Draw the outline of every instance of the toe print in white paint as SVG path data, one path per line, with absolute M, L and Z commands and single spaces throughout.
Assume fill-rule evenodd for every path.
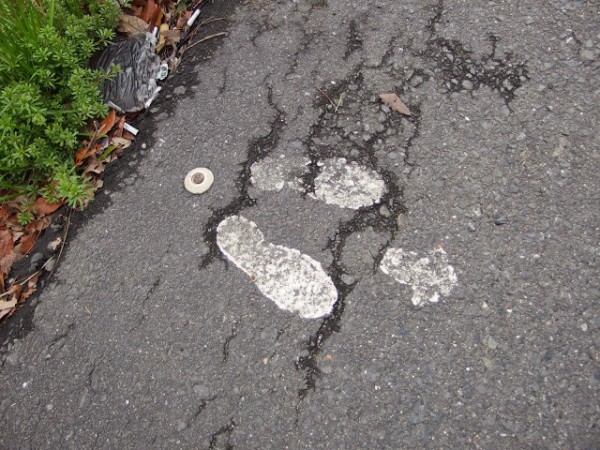
M 252 278 L 260 291 L 282 309 L 297 313 L 304 318 L 318 318 L 330 314 L 338 296 L 336 287 L 319 262 L 295 249 L 267 242 L 256 224 L 241 216 L 231 216 L 221 222 L 217 229 L 217 244 L 225 256 Z
M 425 302 L 438 303 L 440 294 L 445 296 L 449 295 L 457 280 L 453 267 L 449 265 L 446 253 L 442 248 L 438 248 L 421 258 L 416 252 L 406 252 L 399 248 L 392 248 L 387 251 L 380 265 L 381 271 L 394 278 L 397 282 L 411 286 L 413 291 L 412 302 L 415 306 L 422 306 Z

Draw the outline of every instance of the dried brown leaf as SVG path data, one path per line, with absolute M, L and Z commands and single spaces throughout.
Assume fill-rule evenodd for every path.
M 36 291 L 37 285 L 38 280 L 40 276 L 40 275 L 39 271 L 38 273 L 31 277 L 28 282 L 27 284 L 27 288 L 21 295 L 19 301 L 20 303 L 25 301 L 28 298 Z
M 100 126 L 100 127 L 97 134 L 101 136 L 102 135 L 106 135 L 112 128 L 117 121 L 117 118 L 115 110 L 111 110 L 106 118 L 101 121 Z
M 16 306 L 17 302 L 16 298 L 14 298 L 10 300 L 4 300 L 0 299 L 0 318 L 1 318 L 10 313 L 14 308 Z
M 15 252 L 11 252 L 11 253 L 7 255 L 0 259 L 0 270 L 4 275 L 8 275 L 9 274 L 13 264 L 18 259 L 19 255 Z
M 26 232 L 31 233 L 35 232 L 39 232 L 43 230 L 49 226 L 51 222 L 51 218 L 46 216 L 28 224 L 26 227 Z
M 30 234 L 26 235 L 20 240 L 18 245 L 14 249 L 15 252 L 23 255 L 27 255 L 33 248 L 38 237 L 38 233 Z
M 105 163 L 104 161 L 100 161 L 96 156 L 92 156 L 94 157 L 89 158 L 88 163 L 84 169 L 83 172 L 84 175 L 92 173 L 99 175 L 103 173 L 105 169 Z
M 181 31 L 177 29 L 173 29 L 167 31 L 163 33 L 161 31 L 161 35 L 165 38 L 168 45 L 176 44 L 180 41 L 181 37 Z
M 132 15 L 124 14 L 119 15 L 118 31 L 130 35 L 145 32 L 149 29 L 149 24 L 141 18 Z
M 411 113 L 409 109 L 402 101 L 398 95 L 394 93 L 386 93 L 378 95 L 383 104 L 387 106 L 393 110 L 399 113 L 407 116 L 411 116 Z
M 8 230 L 4 229 L 5 230 L 0 230 L 0 259 L 1 259 L 8 255 L 13 251 L 14 245 L 12 233 Z
M 130 146 L 132 142 L 128 139 L 121 137 L 113 137 L 112 139 L 112 143 L 124 149 Z
M 33 205 L 38 215 L 42 216 L 50 214 L 57 210 L 63 204 L 62 202 L 52 203 L 47 202 L 44 198 L 40 197 L 35 201 Z
M 13 213 L 8 206 L 1 206 L 0 209 L 0 224 L 5 222 L 10 218 Z

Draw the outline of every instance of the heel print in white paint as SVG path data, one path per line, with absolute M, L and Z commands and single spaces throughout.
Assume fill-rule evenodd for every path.
M 380 265 L 381 271 L 394 278 L 397 282 L 411 286 L 413 291 L 412 302 L 415 306 L 422 306 L 425 302 L 438 303 L 440 295 L 448 296 L 457 281 L 453 266 L 449 265 L 446 253 L 442 248 L 438 248 L 431 252 L 427 256 L 421 257 L 415 252 L 406 252 L 399 248 L 391 248 L 386 253 Z
M 325 316 L 331 313 L 333 306 L 337 300 L 338 294 L 334 284 L 319 262 L 295 249 L 267 242 L 256 224 L 239 215 L 229 217 L 221 222 L 217 229 L 217 243 L 224 255 L 243 271 L 250 276 L 260 291 L 281 309 L 297 313 L 302 317 L 311 319 Z

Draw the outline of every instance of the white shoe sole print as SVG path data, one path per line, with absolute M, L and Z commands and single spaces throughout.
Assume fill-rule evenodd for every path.
M 296 250 L 267 242 L 256 224 L 239 215 L 227 218 L 220 223 L 217 230 L 217 243 L 225 256 L 252 278 L 261 292 L 283 310 L 294 312 L 305 318 L 319 318 L 330 314 L 338 296 L 336 288 L 320 263 Z M 412 286 L 412 302 L 417 308 L 427 303 L 438 303 L 441 294 L 446 297 L 457 283 L 457 278 L 444 250 L 439 248 L 422 257 L 414 252 L 406 252 L 398 248 L 389 248 L 379 266 L 381 271 L 399 283 Z M 353 161 L 349 162 L 344 158 L 332 158 L 320 163 L 321 169 L 314 183 L 315 191 L 311 198 L 344 208 L 357 210 L 378 202 L 387 191 L 385 183 L 380 174 Z M 301 177 L 310 161 L 305 157 L 277 158 L 269 157 L 252 165 L 251 183 L 260 190 L 278 192 L 286 188 L 302 192 Z
M 217 229 L 217 244 L 225 256 L 251 278 L 261 292 L 281 309 L 299 314 L 301 318 L 312 319 L 319 318 L 330 314 L 338 298 L 338 294 L 333 282 L 319 262 L 295 249 L 267 242 L 256 224 L 239 215 L 229 217 L 221 222 Z
M 424 257 L 420 257 L 416 252 L 406 252 L 399 248 L 391 248 L 386 253 L 380 265 L 380 270 L 393 278 L 399 283 L 411 286 L 413 291 L 412 302 L 415 306 L 422 306 L 425 302 L 435 303 L 439 301 L 440 294 L 445 296 L 449 295 L 457 280 L 453 267 L 449 265 L 446 253 L 442 248 L 437 248 Z
M 387 191 L 385 183 L 380 174 L 375 171 L 362 166 L 354 161 L 348 161 L 344 158 L 331 158 L 318 163 L 321 169 L 314 182 L 315 192 L 308 195 L 312 198 L 340 207 L 358 210 L 362 207 L 366 207 L 378 202 Z M 252 184 L 259 189 L 266 191 L 280 191 L 285 187 L 293 190 L 302 191 L 301 181 L 299 171 L 306 172 L 306 167 L 311 161 L 306 157 L 296 158 L 292 161 L 288 159 L 268 157 L 252 166 Z

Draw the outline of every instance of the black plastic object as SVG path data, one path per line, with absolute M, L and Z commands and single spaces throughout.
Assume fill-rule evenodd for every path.
M 146 103 L 154 97 L 159 90 L 156 80 L 160 67 L 160 57 L 155 53 L 156 39 L 151 33 L 139 33 L 125 40 L 117 42 L 109 46 L 95 58 L 91 63 L 92 68 L 108 71 L 113 64 L 120 67 L 121 71 L 109 79 L 104 81 L 101 88 L 105 103 L 118 108 L 125 112 L 133 112 L 142 110 L 146 107 Z

